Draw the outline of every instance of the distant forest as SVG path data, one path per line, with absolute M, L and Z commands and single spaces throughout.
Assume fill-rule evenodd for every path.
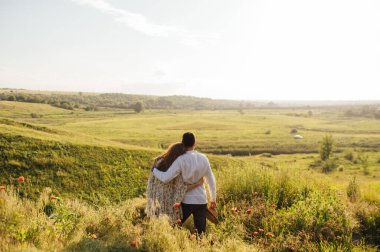
M 256 107 L 255 102 L 231 100 L 221 100 L 206 98 L 201 98 L 189 96 L 163 96 L 137 95 L 117 93 L 101 93 L 101 94 L 77 92 L 78 93 L 52 92 L 35 92 L 26 90 L 14 89 L 0 89 L 0 100 L 17 101 L 21 102 L 40 103 L 49 104 L 53 106 L 65 109 L 72 110 L 76 109 L 95 110 L 102 108 L 108 108 L 131 109 L 135 108 L 136 103 L 142 103 L 145 109 L 184 109 L 197 110 L 230 109 L 248 109 Z M 272 103 L 269 103 L 268 106 L 276 106 Z
M 326 102 L 314 102 L 310 101 L 309 104 L 305 102 L 284 102 L 280 103 L 259 101 L 248 101 L 202 98 L 190 96 L 164 96 L 140 95 L 117 93 L 96 93 L 74 92 L 60 92 L 34 91 L 22 89 L 10 89 L 4 88 L 0 90 L 0 100 L 49 104 L 52 106 L 70 110 L 79 109 L 83 109 L 87 111 L 92 111 L 106 108 L 129 109 L 133 109 L 137 112 L 147 109 L 177 109 L 200 110 L 239 110 L 242 114 L 245 109 L 260 108 L 303 108 L 308 109 L 328 106 L 338 108 L 342 115 L 348 117 L 363 117 L 380 119 L 380 102 L 376 101 L 363 103 L 357 102 L 334 102 L 330 101 Z M 310 110 L 308 114 L 288 114 L 296 116 L 310 116 Z M 135 107 L 139 107 L 138 111 Z

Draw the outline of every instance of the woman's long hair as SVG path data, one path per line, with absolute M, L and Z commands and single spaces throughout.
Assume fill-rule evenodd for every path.
M 155 165 L 157 165 L 157 169 L 161 171 L 167 171 L 168 169 L 177 158 L 186 152 L 185 147 L 182 143 L 178 142 L 180 143 L 175 143 L 169 146 L 169 147 L 166 151 L 166 152 L 156 158 L 155 159 Z

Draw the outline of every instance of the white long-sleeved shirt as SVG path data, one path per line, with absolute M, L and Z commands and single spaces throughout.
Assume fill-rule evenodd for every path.
M 216 184 L 215 177 L 211 169 L 210 164 L 208 159 L 205 155 L 193 150 L 187 152 L 176 159 L 166 172 L 162 172 L 155 168 L 152 173 L 161 181 L 165 183 L 170 181 L 180 174 L 186 184 L 193 184 L 198 182 L 204 176 L 210 192 L 210 201 L 216 201 Z M 190 191 L 186 193 L 182 202 L 188 204 L 206 204 L 207 200 L 206 191 L 204 186 L 199 186 Z

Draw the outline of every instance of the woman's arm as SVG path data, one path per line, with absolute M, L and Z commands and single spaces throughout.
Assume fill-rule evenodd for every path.
M 204 182 L 204 180 L 202 177 L 197 183 L 193 184 L 191 184 L 187 185 L 187 190 L 186 190 L 187 192 L 192 190 L 196 188 L 197 187 L 202 186 Z

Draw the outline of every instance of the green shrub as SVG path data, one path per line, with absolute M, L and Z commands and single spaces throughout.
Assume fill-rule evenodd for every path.
M 328 159 L 328 160 L 323 161 L 322 166 L 322 172 L 327 173 L 332 171 L 336 169 L 337 168 L 337 164 L 336 160 L 332 159 Z
M 325 135 L 325 136 L 322 140 L 321 144 L 320 145 L 320 158 L 325 161 L 326 160 L 328 160 L 331 156 L 333 152 L 334 148 L 334 141 L 332 135 Z
M 362 239 L 368 244 L 374 244 L 380 247 L 380 207 L 377 205 L 371 204 L 364 201 L 359 201 L 351 206 L 353 212 L 358 224 L 354 231 L 354 236 L 358 239 Z
M 290 130 L 292 131 L 290 133 L 294 134 L 299 132 L 298 131 L 296 128 L 294 128 Z
M 323 193 L 319 192 L 315 192 L 303 200 L 299 201 L 286 210 L 281 210 L 275 215 L 271 221 L 275 232 L 283 233 L 283 235 L 303 233 L 308 235 L 307 240 L 320 242 L 324 241 L 344 243 L 351 237 L 353 226 L 353 222 L 347 214 L 343 203 L 338 199 L 334 193 L 330 192 Z
M 369 175 L 370 173 L 368 169 L 368 164 L 369 166 L 368 159 L 368 154 L 364 153 L 359 153 L 357 158 L 360 165 L 363 170 L 364 175 Z
M 356 181 L 356 177 L 354 177 L 349 183 L 346 190 L 347 191 L 347 195 L 351 202 L 353 202 L 359 199 L 360 195 L 360 192 L 358 183 Z
M 344 156 L 345 159 L 351 161 L 353 161 L 354 157 L 354 154 L 352 150 L 346 150 Z

